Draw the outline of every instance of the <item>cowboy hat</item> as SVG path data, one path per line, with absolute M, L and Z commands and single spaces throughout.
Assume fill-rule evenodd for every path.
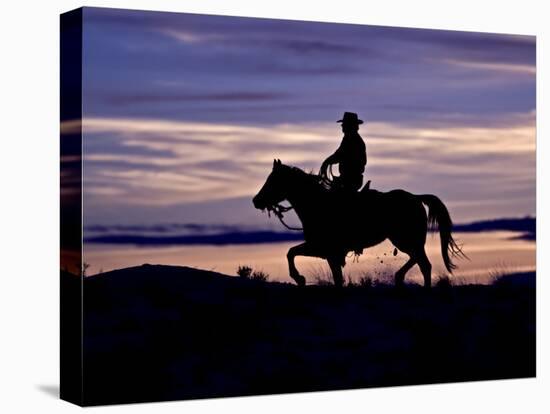
M 338 123 L 353 124 L 362 124 L 363 122 L 362 120 L 358 119 L 358 115 L 355 113 L 349 112 L 345 112 L 343 117 L 342 119 L 337 121 Z

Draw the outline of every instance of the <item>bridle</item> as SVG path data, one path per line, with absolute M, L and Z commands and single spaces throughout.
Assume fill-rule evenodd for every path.
M 295 231 L 303 231 L 303 228 L 293 227 L 286 224 L 284 220 L 284 213 L 285 213 L 293 209 L 293 207 L 291 206 L 284 206 L 280 204 L 275 204 L 267 207 L 268 216 L 270 216 L 270 212 L 273 212 L 274 214 L 287 229 Z
M 288 225 L 284 220 L 284 214 L 294 208 L 291 206 L 284 206 L 279 203 L 266 207 L 269 218 L 271 211 L 287 229 L 295 231 L 303 231 L 303 228 L 293 227 Z M 329 166 L 329 170 L 327 175 L 319 175 L 319 180 L 322 186 L 326 188 L 330 188 L 333 183 L 334 177 L 332 173 L 332 166 Z

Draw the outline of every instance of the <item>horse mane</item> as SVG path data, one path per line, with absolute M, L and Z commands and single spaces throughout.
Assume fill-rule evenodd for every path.
M 312 172 L 310 173 L 306 172 L 298 167 L 282 164 L 281 166 L 285 168 L 290 172 L 293 177 L 306 183 L 312 186 L 317 188 L 319 190 L 325 190 L 327 189 L 323 186 L 321 177 L 319 175 Z

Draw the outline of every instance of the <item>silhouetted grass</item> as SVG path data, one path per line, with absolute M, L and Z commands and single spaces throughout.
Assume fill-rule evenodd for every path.
M 363 274 L 359 279 L 358 283 L 359 287 L 368 288 L 370 288 L 374 286 L 374 282 L 372 277 L 368 274 Z
M 435 285 L 436 288 L 443 289 L 448 289 L 452 287 L 453 283 L 451 279 L 448 274 L 442 274 L 437 277 L 437 279 Z
M 375 278 L 370 272 L 365 272 L 357 278 L 352 277 L 351 274 L 344 274 L 345 288 L 371 288 L 377 286 L 388 286 L 393 284 L 394 278 L 393 274 L 378 272 Z M 331 271 L 327 267 L 320 265 L 312 265 L 307 273 L 309 276 L 310 280 L 313 280 L 315 285 L 320 286 L 330 286 L 334 285 L 333 277 Z
M 333 278 L 331 271 L 325 266 L 321 265 L 311 265 L 306 274 L 308 280 L 313 280 L 315 285 L 320 286 L 330 286 L 334 285 Z
M 237 270 L 237 275 L 241 278 L 261 282 L 267 282 L 269 279 L 269 274 L 261 270 L 253 270 L 253 268 L 249 266 L 239 266 Z
M 488 272 L 490 280 L 494 283 L 494 282 L 507 275 L 514 273 L 511 269 L 511 268 L 508 264 L 504 262 L 500 262 L 492 269 Z
M 346 287 L 351 288 L 359 288 L 366 289 L 374 287 L 376 284 L 375 280 L 368 274 L 366 273 L 362 275 L 355 281 L 350 277 L 352 276 L 348 276 L 347 280 Z

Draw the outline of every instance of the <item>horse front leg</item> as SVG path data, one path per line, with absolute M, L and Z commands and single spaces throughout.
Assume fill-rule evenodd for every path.
M 298 286 L 305 286 L 306 281 L 305 277 L 300 274 L 299 273 L 295 265 L 295 257 L 300 256 L 319 257 L 311 246 L 305 242 L 298 245 L 291 247 L 288 252 L 287 255 L 289 270 L 290 277 L 296 282 Z
M 333 276 L 334 283 L 336 287 L 343 287 L 344 281 L 342 268 L 345 259 L 337 256 L 329 257 L 327 260 Z

